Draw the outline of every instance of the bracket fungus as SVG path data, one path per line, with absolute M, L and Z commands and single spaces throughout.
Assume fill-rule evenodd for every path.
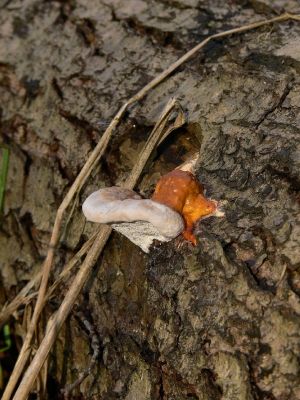
M 160 241 L 168 241 L 179 235 L 184 230 L 184 223 L 182 217 L 178 213 L 168 206 L 149 199 L 142 199 L 135 191 L 115 186 L 114 187 L 104 188 L 93 193 L 83 202 L 82 209 L 84 214 L 88 221 L 112 224 L 113 228 L 126 236 L 133 242 L 143 249 L 143 251 L 148 252 L 153 240 L 156 239 Z
M 168 206 L 182 215 L 185 223 L 185 227 L 182 234 L 185 239 L 196 245 L 196 239 L 193 233 L 194 224 L 199 220 L 209 216 L 223 216 L 224 214 L 219 210 L 217 201 L 208 199 L 204 196 L 204 189 L 193 174 L 188 170 L 176 169 L 161 177 L 157 184 L 152 200 Z
M 225 214 L 219 210 L 217 201 L 208 199 L 204 195 L 203 188 L 196 178 L 190 171 L 194 164 L 188 164 L 188 168 L 176 169 L 161 177 L 156 186 L 152 199 L 144 199 L 134 191 L 116 186 L 101 189 L 93 193 L 83 202 L 82 209 L 84 214 L 88 221 L 111 224 L 113 228 L 121 233 L 147 253 L 154 239 L 164 242 L 169 241 L 176 237 L 181 233 L 185 239 L 196 245 L 196 239 L 193 233 L 194 226 L 197 221 L 208 216 L 221 216 Z

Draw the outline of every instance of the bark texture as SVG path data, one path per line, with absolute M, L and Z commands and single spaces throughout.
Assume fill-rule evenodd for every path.
M 300 398 L 300 216 L 299 212 L 300 124 L 300 23 L 286 22 L 210 43 L 205 49 L 149 94 L 142 104 L 132 108 L 120 126 L 103 161 L 95 170 L 79 199 L 80 204 L 92 190 L 114 183 L 128 174 L 161 110 L 171 96 L 177 96 L 188 114 L 189 123 L 159 149 L 138 186 L 139 192 L 149 196 L 160 176 L 181 162 L 185 154 L 198 148 L 202 154 L 197 175 L 211 197 L 227 201 L 224 219 L 209 218 L 196 226 L 198 244 L 194 249 L 186 245 L 177 249 L 174 242 L 155 246 L 147 256 L 118 233 L 113 234 L 78 304 L 95 327 L 101 346 L 101 356 L 91 374 L 74 392 L 74 398 L 90 399 L 155 400 L 195 399 L 208 400 L 296 400 Z M 284 11 L 300 13 L 298 0 L 210 0 L 142 0 L 6 1 L 0 0 L 0 97 L 1 137 L 11 150 L 5 213 L 0 232 L 2 290 L 8 301 L 32 277 L 43 260 L 57 207 L 106 126 L 123 102 L 191 47 L 210 34 L 274 16 Z M 59 389 L 72 382 L 89 363 L 91 342 L 75 312 L 62 332 L 51 357 L 49 373 L 49 398 L 59 397 Z M 70 256 L 95 229 L 94 224 L 86 224 L 78 206 L 55 259 L 55 275 Z M 53 312 L 63 293 L 62 291 L 47 309 Z

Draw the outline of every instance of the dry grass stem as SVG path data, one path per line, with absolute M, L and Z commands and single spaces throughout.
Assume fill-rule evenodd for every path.
M 53 317 L 53 321 L 33 359 L 26 371 L 22 380 L 13 398 L 15 400 L 26 399 L 47 357 L 62 326 L 69 314 L 81 290 L 89 276 L 92 269 L 96 261 L 104 247 L 112 230 L 108 225 L 103 225 L 98 236 L 96 238 L 81 267 L 74 279 L 60 307 Z M 177 127 L 181 126 L 184 121 L 184 117 L 180 107 L 175 99 L 171 99 L 168 103 L 159 121 L 152 132 L 141 154 L 141 158 L 144 162 L 138 162 L 123 186 L 129 188 L 133 189 L 139 178 L 150 154 L 159 142 L 165 131 L 164 131 L 170 115 L 176 108 L 179 109 L 180 117 L 176 119 L 175 123 Z
M 29 293 L 38 283 L 40 279 L 41 275 L 41 271 L 39 271 L 24 287 L 19 294 L 15 297 L 13 301 L 3 308 L 0 314 L 0 327 L 7 322 L 11 315 L 20 307 L 27 304 L 37 296 L 37 292 Z M 74 267 L 87 252 L 98 234 L 98 229 L 95 234 L 85 242 L 78 252 L 68 261 L 61 272 L 56 280 L 48 290 L 45 298 L 47 300 L 52 297 L 55 291 L 61 282 L 66 279 L 71 272 Z
M 36 297 L 35 293 L 28 295 L 29 292 L 37 281 L 39 279 L 35 279 L 28 282 L 28 283 L 22 290 L 14 299 L 12 302 L 7 305 L 4 306 L 1 312 L 0 317 L 0 327 L 2 327 L 8 320 L 13 313 L 17 311 L 17 310 L 20 306 L 28 304 L 32 299 Z M 41 274 L 36 274 L 37 278 L 40 278 Z

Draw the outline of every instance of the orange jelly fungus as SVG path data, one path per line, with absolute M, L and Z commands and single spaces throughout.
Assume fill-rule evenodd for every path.
M 180 170 L 174 170 L 169 173 L 161 177 L 156 186 L 152 199 L 153 200 L 168 206 L 182 215 L 185 222 L 185 228 L 182 234 L 185 239 L 196 245 L 196 238 L 193 234 L 194 225 L 199 219 L 212 213 L 216 210 L 216 202 L 206 199 L 203 194 L 203 188 L 192 173 Z

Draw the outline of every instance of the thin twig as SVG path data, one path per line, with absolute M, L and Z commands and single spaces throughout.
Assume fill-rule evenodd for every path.
M 2 165 L 0 171 L 0 212 L 4 211 L 3 210 L 4 200 L 4 196 L 6 187 L 6 183 L 8 171 L 9 159 L 9 151 L 6 147 L 1 147 L 2 153 Z
M 72 207 L 67 218 L 67 219 L 60 239 L 63 243 L 67 234 L 68 229 L 76 208 L 77 204 L 79 201 L 79 193 L 81 189 L 81 187 L 79 187 L 74 200 L 73 203 Z
M 212 35 L 197 45 L 192 49 L 186 53 L 174 63 L 155 78 L 122 106 L 102 136 L 100 140 L 74 182 L 60 206 L 57 213 L 50 241 L 49 249 L 43 267 L 42 278 L 35 308 L 31 323 L 16 364 L 1 400 L 9 400 L 14 389 L 22 373 L 28 359 L 30 352 L 30 345 L 38 320 L 40 314 L 43 308 L 50 271 L 53 261 L 54 253 L 54 249 L 59 240 L 59 235 L 64 213 L 78 190 L 85 182 L 93 168 L 105 151 L 112 134 L 128 107 L 141 99 L 151 90 L 160 83 L 185 62 L 188 60 L 211 40 L 228 36 L 235 33 L 239 33 L 243 32 L 276 22 L 286 21 L 290 19 L 300 21 L 300 15 L 295 15 L 287 13 L 280 16 L 267 20 L 246 25 L 219 33 Z
M 46 300 L 52 297 L 55 291 L 62 281 L 66 279 L 70 273 L 73 268 L 84 255 L 88 252 L 99 233 L 100 231 L 100 227 L 83 245 L 80 249 L 76 254 L 66 265 L 56 280 L 49 289 L 46 296 Z
M 39 271 L 23 288 L 19 294 L 7 305 L 3 308 L 0 314 L 0 327 L 5 323 L 6 323 L 9 318 L 20 306 L 28 304 L 32 300 L 37 297 L 37 292 L 35 292 L 28 294 L 37 284 L 41 276 L 41 271 Z M 90 237 L 83 245 L 80 249 L 66 264 L 56 280 L 48 290 L 47 294 L 45 298 L 47 300 L 52 297 L 55 291 L 61 282 L 66 279 L 74 267 L 78 262 L 87 252 L 90 248 L 98 233 L 98 229 L 95 234 Z
M 17 310 L 19 306 L 27 304 L 29 300 L 27 295 L 30 291 L 37 283 L 41 273 L 37 273 L 33 279 L 28 282 L 14 299 L 9 304 L 5 305 L 1 311 L 0 316 L 0 327 L 5 323 L 6 323 L 10 316 Z
M 72 185 L 57 211 L 54 225 L 46 258 L 43 267 L 41 281 L 36 304 L 30 325 L 28 330 L 16 363 L 4 392 L 2 400 L 9 400 L 16 385 L 23 371 L 30 354 L 30 346 L 37 324 L 41 312 L 45 303 L 45 298 L 50 271 L 53 261 L 55 248 L 58 242 L 60 234 L 60 229 L 62 222 L 64 213 L 76 193 L 78 188 L 81 187 L 88 177 L 92 167 L 102 155 L 106 149 L 110 138 L 115 128 L 118 124 L 127 107 L 127 103 L 125 103 L 118 112 L 106 130 L 95 148 Z
M 106 225 L 103 225 L 99 234 L 95 240 L 82 265 L 71 285 L 69 290 L 57 312 L 54 316 L 51 325 L 33 359 L 26 371 L 13 398 L 15 400 L 24 400 L 26 399 L 49 353 L 62 326 L 69 314 L 81 290 L 89 276 L 94 265 L 105 245 L 110 235 L 112 228 Z M 153 150 L 162 137 L 167 122 L 167 118 L 178 105 L 175 99 L 171 99 L 164 110 L 161 118 L 162 122 L 157 125 L 152 132 L 142 152 L 141 157 L 144 160 L 143 163 L 138 163 L 139 167 L 134 169 L 123 186 L 133 189 L 138 180 L 147 161 L 143 154 L 151 154 Z M 185 121 L 182 115 L 181 121 Z M 131 185 L 127 184 L 131 181 Z M 180 107 L 179 112 L 182 112 Z

